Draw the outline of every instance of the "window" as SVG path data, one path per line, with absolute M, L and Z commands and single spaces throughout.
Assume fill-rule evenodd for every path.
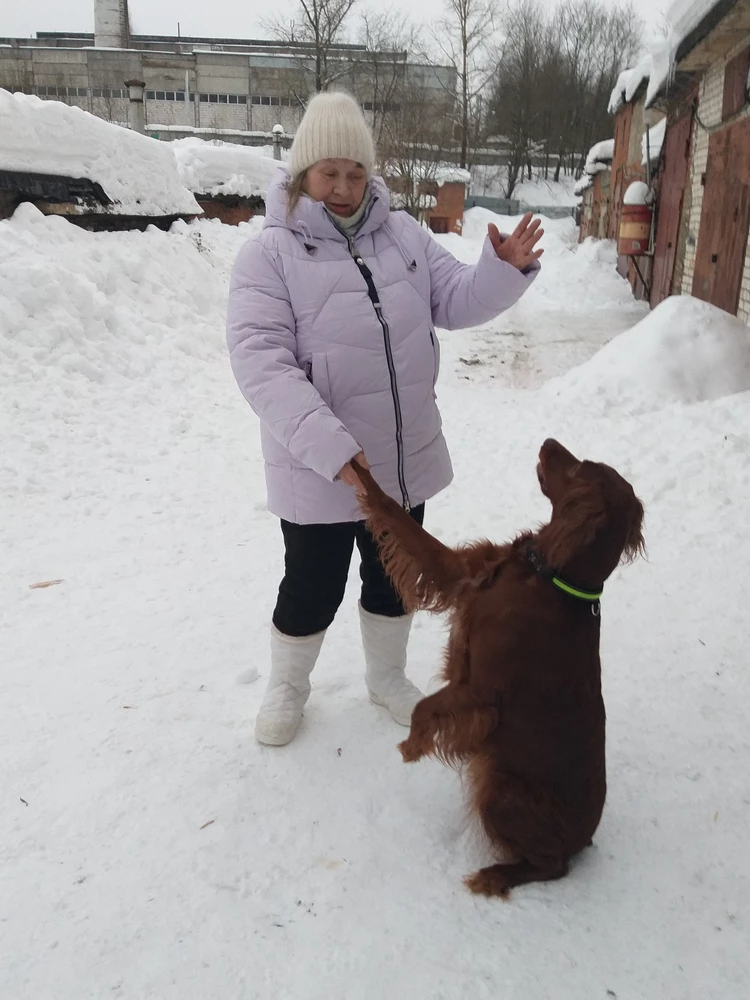
M 201 93 L 199 97 L 200 102 L 207 103 L 208 101 L 208 94 L 205 94 Z
M 247 96 L 245 95 L 239 95 L 238 98 L 238 103 L 242 105 L 246 105 L 247 103 Z
M 178 102 L 185 102 L 185 93 L 183 92 L 175 92 L 175 100 Z
M 218 97 L 218 103 L 228 104 L 228 95 L 223 94 L 219 94 Z
M 164 101 L 166 98 L 166 93 L 162 91 L 157 91 L 155 94 L 155 99 L 157 100 Z
M 165 92 L 165 100 L 174 102 L 175 100 L 175 92 Z
M 86 87 L 79 87 L 77 93 L 79 97 L 87 97 L 88 95 L 88 88 Z
M 36 92 L 38 96 L 46 96 L 47 94 L 47 87 L 36 87 Z
M 254 105 L 260 105 L 261 103 L 261 97 L 259 96 L 255 96 L 255 95 L 251 97 L 251 104 Z
M 271 97 L 270 102 L 271 106 L 279 106 L 280 104 L 280 99 L 277 97 Z
M 238 99 L 237 95 L 228 95 L 228 103 L 231 104 L 237 104 L 238 100 Z
M 373 102 L 371 102 L 367 101 L 363 103 L 363 109 L 366 111 L 373 111 Z
M 219 95 L 217 94 L 209 94 L 209 103 L 218 103 Z
M 103 92 L 102 88 L 93 88 L 92 90 L 92 94 L 93 98 L 102 98 L 103 96 Z

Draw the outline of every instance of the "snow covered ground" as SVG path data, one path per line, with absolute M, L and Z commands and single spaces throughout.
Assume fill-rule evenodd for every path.
M 578 199 L 574 191 L 576 181 L 572 175 L 562 174 L 558 183 L 551 179 L 545 179 L 537 170 L 531 180 L 522 178 L 513 191 L 512 198 L 535 208 L 574 207 Z M 506 185 L 506 168 L 481 165 L 476 165 L 471 170 L 472 179 L 471 194 L 503 199 Z
M 0 397 L 3 573 L 0 579 L 0 946 L 3 998 L 10 1000 L 331 1000 L 410 996 L 424 1000 L 740 1000 L 750 994 L 750 858 L 746 836 L 750 819 L 746 570 L 750 532 L 750 394 L 735 373 L 748 361 L 718 314 L 669 303 L 650 318 L 614 272 L 610 245 L 576 244 L 569 221 L 549 223 L 543 274 L 525 299 L 501 319 L 466 333 L 444 333 L 439 397 L 456 467 L 455 485 L 429 505 L 427 526 L 449 542 L 485 535 L 502 540 L 547 515 L 533 474 L 538 446 L 551 433 L 581 455 L 608 461 L 630 478 L 646 506 L 649 559 L 617 573 L 607 588 L 603 612 L 604 687 L 608 710 L 609 796 L 595 844 L 561 882 L 518 889 L 508 904 L 466 893 L 460 877 L 489 859 L 466 820 L 459 777 L 434 762 L 405 767 L 394 747 L 404 733 L 366 700 L 356 617 L 356 578 L 315 673 L 313 693 L 298 740 L 280 751 L 254 745 L 251 727 L 266 675 L 267 624 L 278 580 L 281 550 L 278 528 L 266 511 L 256 422 L 233 382 L 225 354 L 223 319 L 230 263 L 257 223 L 235 229 L 204 221 L 163 232 L 92 234 L 24 207 L 0 227 Z M 410 673 L 425 687 L 435 675 L 444 636 L 441 621 L 424 616 L 414 627 Z M 461 258 L 475 260 L 489 213 L 472 210 L 463 237 L 441 238 Z M 679 365 L 713 369 L 708 388 L 693 371 L 681 403 Z M 601 345 L 645 318 L 645 323 L 596 356 Z

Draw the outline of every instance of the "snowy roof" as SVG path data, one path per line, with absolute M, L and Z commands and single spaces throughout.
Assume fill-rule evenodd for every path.
M 205 141 L 196 137 L 189 137 L 169 143 L 169 148 L 174 152 L 181 181 L 191 191 L 197 194 L 218 195 L 235 195 L 246 198 L 255 197 L 266 198 L 269 185 L 280 165 L 278 161 L 246 146 L 218 141 Z
M 87 206 L 86 211 L 143 216 L 165 216 L 183 214 L 202 214 L 193 196 L 180 182 L 174 157 L 168 146 L 159 141 L 102 120 L 76 107 L 0 89 L 0 168 L 12 172 L 38 173 L 71 178 L 86 178 L 100 185 L 113 204 Z
M 413 179 L 417 181 L 434 182 L 441 186 L 448 183 L 462 183 L 468 185 L 472 179 L 469 171 L 458 167 L 453 164 L 442 162 L 434 162 L 425 160 L 415 162 L 409 166 Z M 391 161 L 383 164 L 382 174 L 387 177 L 400 177 L 402 172 L 398 161 Z
M 648 52 L 634 67 L 624 70 L 620 75 L 611 95 L 608 109 L 611 114 L 615 114 L 623 105 L 632 101 L 644 83 L 649 81 L 653 68 L 652 54 Z
M 692 33 L 711 12 L 721 4 L 723 0 L 674 0 L 667 10 L 665 17 L 667 29 L 665 37 L 658 40 L 634 67 L 621 73 L 610 97 L 609 112 L 614 115 L 623 104 L 631 102 L 643 84 L 647 84 L 645 104 L 649 106 L 672 76 L 679 50 Z M 684 51 L 681 56 L 688 55 Z
M 592 175 L 602 172 L 610 168 L 614 155 L 614 139 L 599 141 L 589 151 L 585 166 L 585 170 L 587 174 Z
M 653 69 L 646 99 L 647 106 L 653 101 L 667 82 L 672 78 L 679 49 L 691 34 L 711 12 L 721 4 L 723 0 L 673 0 L 666 13 L 665 18 L 667 29 L 666 37 L 658 42 L 652 49 Z
M 642 139 L 642 165 L 646 165 L 649 159 L 652 165 L 658 161 L 665 138 L 667 119 L 663 119 L 647 130 Z
M 450 183 L 462 183 L 468 185 L 471 179 L 471 175 L 469 171 L 449 164 L 439 165 L 435 175 L 435 180 L 439 186 Z

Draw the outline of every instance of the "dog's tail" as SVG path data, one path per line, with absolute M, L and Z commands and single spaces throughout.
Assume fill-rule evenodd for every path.
M 425 610 L 436 612 L 446 611 L 463 602 L 469 592 L 491 582 L 504 558 L 503 549 L 488 542 L 482 542 L 462 548 L 452 549 L 444 545 L 416 522 L 396 501 L 386 495 L 369 472 L 358 463 L 353 462 L 362 486 L 358 499 L 367 518 L 367 525 L 377 542 L 383 564 L 408 611 Z

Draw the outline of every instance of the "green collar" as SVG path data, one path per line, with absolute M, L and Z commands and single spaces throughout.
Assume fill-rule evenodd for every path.
M 557 588 L 572 597 L 590 604 L 593 615 L 600 616 L 600 602 L 603 590 L 595 591 L 584 590 L 569 583 L 556 574 L 544 561 L 537 551 L 532 540 L 528 546 L 527 552 L 530 564 L 539 575 L 549 580 Z
M 602 598 L 603 591 L 595 592 L 586 591 L 572 586 L 553 574 L 551 581 L 557 588 L 572 596 L 581 600 L 592 602 L 597 602 Z

